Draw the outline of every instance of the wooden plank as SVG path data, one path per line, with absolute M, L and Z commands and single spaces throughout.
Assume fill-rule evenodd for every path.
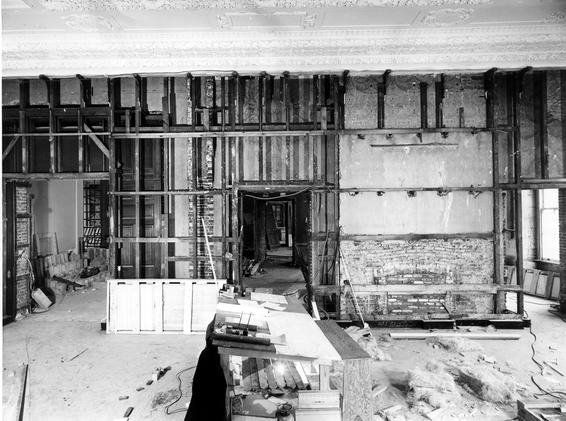
M 186 282 L 184 286 L 184 311 L 183 332 L 186 334 L 192 332 L 192 324 L 193 302 L 193 282 Z
M 302 363 L 298 361 L 294 361 L 293 363 L 295 367 L 295 369 L 301 379 L 301 381 L 305 387 L 305 388 L 310 387 L 310 383 L 303 367 Z
M 522 172 L 521 167 L 521 140 L 520 117 L 520 103 L 522 96 L 524 72 L 517 72 L 512 75 L 513 86 L 512 95 L 512 126 L 514 127 L 513 136 L 514 175 L 514 182 L 519 185 L 522 183 L 521 176 Z M 524 285 L 523 274 L 523 269 L 524 265 L 523 258 L 523 238 L 522 215 L 522 195 L 519 189 L 514 192 L 515 202 L 514 200 L 515 207 L 514 211 L 515 220 L 513 225 L 516 238 L 516 269 L 518 285 L 523 289 Z M 524 297 L 522 292 L 517 292 L 517 314 L 522 315 L 524 311 Z
M 343 390 L 342 411 L 342 421 L 373 421 L 372 392 L 371 359 L 362 359 L 360 360 L 347 360 L 344 364 Z
M 281 361 L 277 364 L 282 364 L 283 370 L 282 369 L 284 379 L 285 379 L 286 386 L 291 389 L 296 389 L 296 384 L 293 378 L 292 374 L 289 369 L 289 365 L 287 361 Z
M 251 358 L 243 358 L 242 361 L 242 382 L 245 390 L 247 391 L 251 391 L 252 387 L 251 378 L 250 373 L 251 375 L 251 364 L 250 362 Z
M 365 351 L 341 328 L 332 320 L 316 320 L 317 325 L 339 354 L 343 360 L 352 359 L 371 358 L 369 354 Z
M 329 391 L 330 389 L 330 366 L 321 364 L 319 367 L 319 390 L 324 391 Z
M 268 385 L 270 389 L 274 389 L 278 388 L 278 386 L 274 373 L 273 367 L 269 359 L 262 359 L 263 363 L 262 362 L 265 371 L 268 383 Z
M 269 388 L 269 382 L 265 365 L 265 360 L 261 359 L 256 359 L 257 370 L 258 374 L 260 388 L 264 390 Z
M 155 319 L 155 333 L 163 333 L 163 280 L 156 280 L 154 286 L 154 292 L 155 294 L 153 311 Z
M 180 333 L 184 331 L 184 284 L 169 282 L 163 284 L 163 331 L 174 331 Z
M 300 390 L 298 393 L 298 408 L 303 409 L 311 409 L 334 408 L 340 408 L 340 392 L 337 390 L 326 391 L 312 390 Z
M 286 364 L 287 371 L 289 372 L 295 384 L 297 389 L 304 390 L 306 386 L 298 372 L 295 366 L 295 362 L 291 361 L 287 361 Z
M 420 82 L 419 86 L 420 90 L 420 112 L 421 128 L 428 128 L 428 84 L 425 82 Z
M 518 340 L 521 336 L 520 334 L 502 333 L 462 332 L 464 333 L 440 332 L 391 332 L 390 334 L 392 339 L 417 339 L 440 338 L 462 338 L 476 340 Z
M 255 358 L 250 358 L 248 359 L 250 370 L 251 390 L 256 391 L 260 389 L 259 377 L 258 372 L 257 359 Z
M 285 384 L 285 379 L 281 372 L 277 367 L 278 361 L 272 361 L 271 365 L 270 363 L 271 371 L 273 372 L 275 379 L 278 388 L 283 389 L 285 388 L 286 382 Z
M 235 352 L 249 351 L 249 355 L 251 356 L 253 352 L 265 353 L 269 353 L 271 355 L 276 355 L 276 349 L 274 345 L 264 345 L 251 343 L 232 341 L 220 339 L 213 339 L 213 345 L 221 347 L 228 349 L 233 349 L 235 355 L 240 355 Z
M 217 298 L 219 286 L 216 282 L 198 283 L 194 282 L 192 286 L 192 293 L 193 297 L 192 304 L 192 312 L 191 331 L 205 331 L 208 325 L 212 320 L 216 311 Z
M 3 160 L 6 158 L 17 142 L 19 140 L 20 136 L 19 134 L 14 134 L 13 137 L 7 147 L 3 150 L 2 159 Z
M 111 157 L 110 156 L 110 153 L 108 148 L 106 147 L 102 141 L 92 130 L 85 122 L 83 125 L 84 130 L 87 134 L 90 139 L 91 139 L 107 158 Z
M 155 324 L 155 283 L 151 282 L 139 284 L 139 308 L 144 310 L 139 312 L 139 331 L 154 331 L 156 327 Z

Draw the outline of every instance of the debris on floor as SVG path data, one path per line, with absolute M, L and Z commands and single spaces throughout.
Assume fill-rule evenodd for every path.
M 347 328 L 346 327 L 345 332 L 361 346 L 374 360 L 381 361 L 391 361 L 391 356 L 383 350 L 381 348 L 376 338 L 372 335 L 370 330 L 366 328 L 360 328 L 356 326 L 351 326 Z
M 407 351 L 406 341 L 403 346 L 404 350 L 413 354 L 414 364 L 408 364 L 407 355 L 403 355 L 403 361 L 379 362 L 374 362 L 374 377 L 373 400 L 375 416 L 374 420 L 416 420 L 509 419 L 516 409 L 514 404 L 517 400 L 528 396 L 527 387 L 516 380 L 508 363 L 492 356 L 476 341 L 455 337 L 432 337 L 423 342 L 413 342 L 416 346 Z M 348 328 L 348 333 L 357 341 L 365 337 L 362 328 Z M 421 361 L 420 353 L 424 353 L 423 346 L 429 356 Z M 401 345 L 394 345 L 389 351 L 395 357 L 394 351 Z M 375 344 L 383 345 L 379 340 L 375 340 Z M 375 334 L 378 339 L 385 335 Z

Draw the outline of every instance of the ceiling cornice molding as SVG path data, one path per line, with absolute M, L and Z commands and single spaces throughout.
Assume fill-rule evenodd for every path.
M 535 67 L 566 67 L 566 26 L 560 23 L 531 25 L 428 27 L 320 30 L 180 32 L 131 32 L 70 34 L 62 32 L 40 33 L 5 32 L 3 38 L 3 76 L 72 75 L 79 73 L 87 75 L 174 72 L 236 71 L 253 73 L 262 71 L 275 72 L 287 71 L 298 72 L 333 72 L 348 69 L 352 71 L 380 71 L 386 69 L 415 71 L 502 68 L 515 68 L 529 65 Z
M 174 10 L 207 9 L 255 9 L 277 8 L 282 9 L 337 7 L 341 8 L 364 7 L 435 7 L 458 6 L 474 6 L 491 4 L 494 0 L 36 0 L 36 4 L 48 10 L 61 11 L 109 11 L 118 10 L 122 11 L 141 10 Z

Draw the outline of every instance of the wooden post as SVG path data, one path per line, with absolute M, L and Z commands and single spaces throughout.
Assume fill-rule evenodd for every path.
M 53 174 L 57 171 L 56 159 L 60 159 L 60 153 L 56 153 L 56 140 L 53 133 L 58 131 L 56 127 L 56 123 L 54 114 L 55 108 L 58 104 L 59 94 L 59 85 L 58 81 L 47 79 L 45 80 L 48 85 L 49 128 L 49 143 L 50 165 L 50 173 Z
M 535 94 L 534 105 L 535 144 L 536 148 L 535 157 L 535 163 L 539 165 L 540 178 L 545 179 L 549 179 L 549 164 L 548 160 L 549 156 L 548 143 L 547 116 L 547 84 L 546 71 L 537 71 L 533 73 L 534 78 L 534 88 L 533 90 Z
M 20 108 L 19 111 L 19 130 L 20 134 L 25 133 L 28 131 L 26 110 L 29 105 L 29 80 L 20 80 L 19 83 Z M 29 168 L 28 165 L 29 149 L 28 151 L 28 141 L 27 136 L 21 135 L 21 154 L 22 166 L 21 164 L 22 173 L 24 174 L 28 173 Z
M 136 238 L 142 237 L 141 231 L 140 210 L 140 140 L 139 136 L 141 117 L 141 98 L 142 94 L 141 79 L 139 76 L 135 75 L 135 130 L 136 136 L 134 140 L 134 188 L 135 194 L 134 199 L 135 207 L 135 226 L 134 230 Z M 136 241 L 134 244 L 134 277 L 139 280 L 141 273 L 141 261 L 140 242 Z
M 437 78 L 435 82 L 435 108 L 436 124 L 436 128 L 440 128 L 444 127 L 443 120 L 443 110 L 444 88 L 444 74 L 440 74 Z
M 492 162 L 493 204 L 494 248 L 493 246 L 494 264 L 494 283 L 498 285 L 503 285 L 502 244 L 501 207 L 501 196 L 499 166 L 499 141 L 497 132 L 492 131 Z M 484 88 L 486 96 L 486 128 L 495 129 L 495 106 L 494 101 L 495 79 L 495 73 L 496 69 L 492 69 L 484 74 Z M 501 291 L 497 291 L 495 299 L 495 313 L 500 314 L 505 308 L 505 293 Z
M 330 366 L 321 364 L 319 367 L 319 387 L 320 391 L 329 391 L 330 389 Z
M 285 113 L 285 126 L 287 131 L 291 130 L 290 129 L 290 121 L 291 117 L 290 115 L 290 111 L 291 103 L 290 105 L 289 84 L 289 73 L 284 71 L 283 78 L 284 87 L 283 91 L 284 95 Z
M 116 242 L 115 244 L 117 217 L 117 197 L 113 194 L 116 190 L 116 149 L 115 140 L 112 134 L 115 129 L 115 79 L 108 79 L 109 122 L 109 131 L 110 129 L 109 144 L 110 153 L 109 162 L 109 191 L 110 195 L 109 202 L 109 263 L 108 261 L 110 278 L 118 278 L 116 262 Z
M 162 116 L 163 128 L 164 132 L 168 132 L 170 128 L 170 122 L 171 118 L 170 111 L 170 90 L 174 90 L 174 80 L 166 77 L 163 81 Z M 169 174 L 170 160 L 171 155 L 170 150 L 171 138 L 164 138 L 162 146 L 163 152 L 163 190 L 169 192 L 170 190 Z M 169 236 L 169 206 L 170 196 L 164 195 L 161 199 L 163 202 L 163 213 L 161 219 L 161 237 L 168 240 Z M 168 258 L 169 250 L 169 245 L 167 241 L 161 244 L 161 262 L 162 267 L 161 274 L 164 279 L 169 278 L 169 262 Z
M 517 314 L 522 315 L 524 311 L 524 294 L 522 290 L 524 286 L 523 261 L 522 217 L 521 164 L 521 141 L 520 118 L 520 108 L 523 90 L 523 80 L 524 72 L 521 71 L 513 75 L 514 86 L 512 108 L 513 106 L 513 134 L 514 156 L 514 179 L 516 185 L 514 190 L 515 200 L 515 217 L 516 251 L 517 256 L 516 265 L 517 282 L 521 289 L 517 294 Z
M 421 128 L 428 128 L 428 85 L 426 82 L 422 82 L 419 84 L 420 90 L 420 106 Z

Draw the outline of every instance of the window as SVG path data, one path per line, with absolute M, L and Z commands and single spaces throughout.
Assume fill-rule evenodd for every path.
M 559 221 L 558 198 L 558 189 L 544 189 L 539 191 L 540 243 L 540 259 L 549 260 L 559 261 Z

